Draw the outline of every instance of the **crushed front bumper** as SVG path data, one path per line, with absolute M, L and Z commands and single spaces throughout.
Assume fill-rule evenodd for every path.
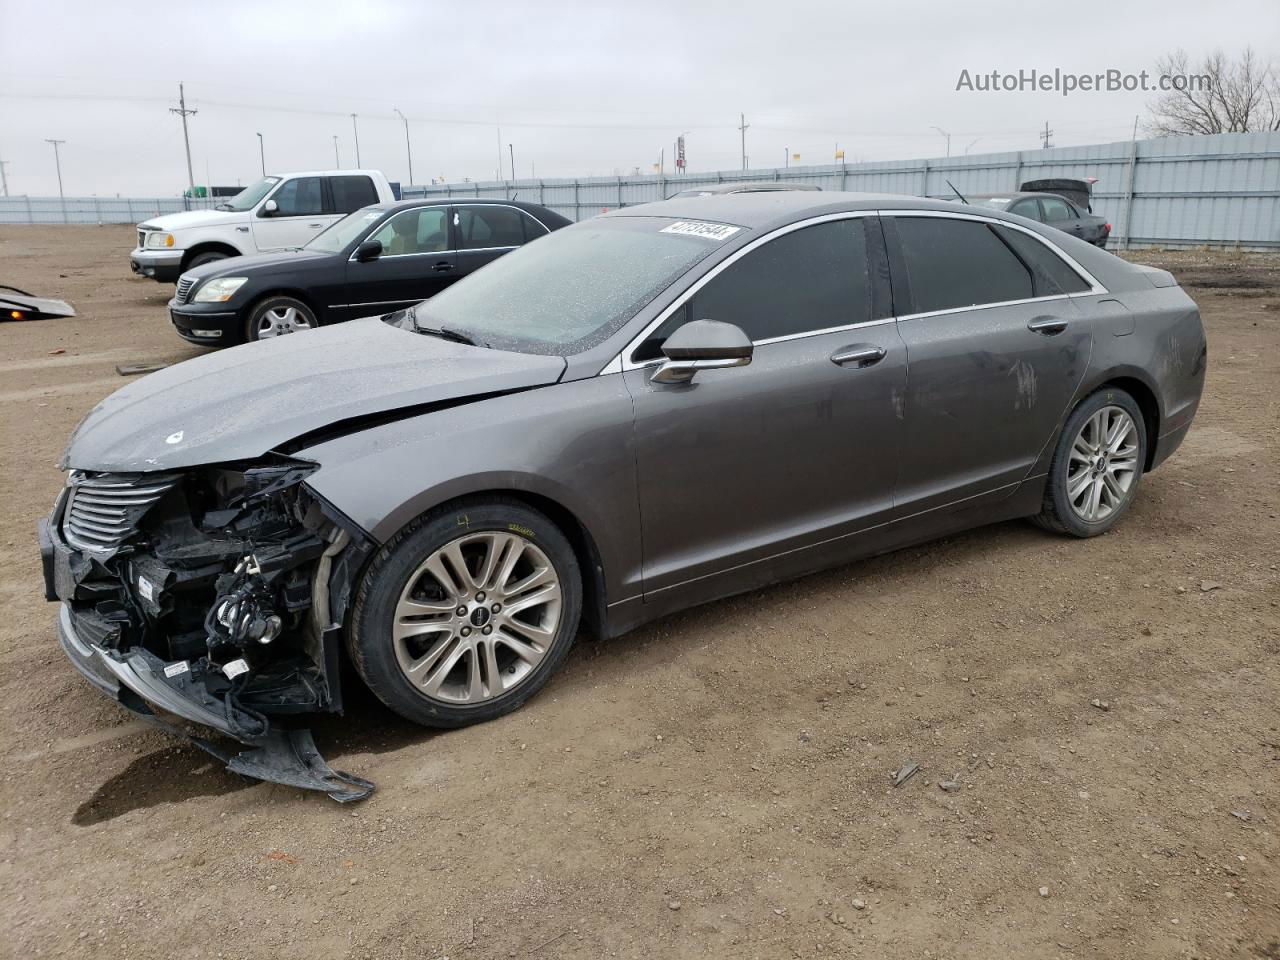
M 233 772 L 258 779 L 323 792 L 342 803 L 365 799 L 375 787 L 367 780 L 328 767 L 317 749 L 308 730 L 264 723 L 260 734 L 247 733 L 244 717 L 233 723 L 228 702 L 210 694 L 186 660 L 168 663 L 142 647 L 119 652 L 96 642 L 81 625 L 71 601 L 75 588 L 73 561 L 76 551 L 63 540 L 57 526 L 65 497 L 60 498 L 50 518 L 39 520 L 37 533 L 48 600 L 60 601 L 55 625 L 59 643 L 71 663 L 93 686 L 128 709 L 170 732 L 183 737 L 219 759 Z M 219 732 L 253 748 L 246 751 L 227 750 L 160 718 L 151 707 Z

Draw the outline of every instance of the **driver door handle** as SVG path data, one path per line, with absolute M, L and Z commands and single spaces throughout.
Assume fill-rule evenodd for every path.
M 1064 331 L 1068 325 L 1067 321 L 1053 316 L 1039 316 L 1032 319 L 1027 325 L 1028 329 L 1045 336 L 1054 336 Z
M 840 366 L 853 365 L 859 368 L 869 367 L 881 361 L 886 356 L 886 349 L 875 345 L 862 343 L 839 348 L 830 358 L 832 362 Z
M 438 272 L 445 272 L 453 269 L 453 264 L 448 261 L 440 261 L 433 265 L 432 270 Z

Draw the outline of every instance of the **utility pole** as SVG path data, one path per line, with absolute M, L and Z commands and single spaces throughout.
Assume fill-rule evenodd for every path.
M 332 136 L 334 148 L 335 162 L 335 169 L 341 169 L 338 141 L 339 139 L 336 134 Z
M 745 149 L 745 131 L 749 128 L 749 124 L 746 123 L 744 114 L 740 114 L 740 123 L 739 128 L 741 136 L 741 144 L 742 170 L 747 170 L 747 157 Z
M 790 152 L 789 147 L 784 147 L 784 169 L 789 167 Z
M 946 144 L 946 156 L 950 157 L 950 151 L 951 137 L 950 133 L 937 126 L 933 126 L 932 129 L 934 129 L 944 136 Z
M 357 114 L 353 112 L 351 116 L 353 123 L 353 130 L 356 161 L 356 167 L 361 168 L 361 163 L 358 138 Z
M 513 181 L 516 179 L 513 143 L 508 144 L 509 149 L 511 170 L 511 178 Z
M 265 177 L 265 154 L 263 136 L 261 132 L 255 133 L 259 140 L 260 152 L 260 159 L 262 175 Z
M 180 115 L 182 122 L 185 148 L 189 179 L 189 185 L 192 198 L 195 194 L 195 188 L 190 147 L 187 117 L 198 112 L 194 109 L 188 110 L 185 106 L 184 84 L 180 81 L 180 108 L 170 108 L 169 112 Z
M 406 149 L 408 158 L 409 180 L 409 185 L 412 185 L 414 177 L 413 175 L 409 128 L 408 120 L 402 112 L 396 108 L 392 108 L 401 118 L 404 124 L 406 143 Z
M 1052 147 L 1051 138 L 1053 132 L 1049 127 L 1048 121 L 1046 121 L 1044 129 L 1040 136 L 1043 142 L 1042 145 L 1042 149 L 1048 149 Z
M 58 147 L 66 142 L 65 140 L 51 139 L 46 138 L 46 141 L 53 145 L 59 190 L 59 194 L 62 210 L 64 222 L 67 218 L 65 200 L 60 169 L 60 160 Z
M 501 130 L 499 125 L 497 128 L 497 155 L 496 180 L 502 181 L 505 179 L 503 175 L 503 166 L 501 152 Z
M 9 193 L 7 183 L 7 177 L 5 172 L 5 168 L 10 161 L 0 160 L 0 188 L 2 188 L 3 196 L 8 197 Z

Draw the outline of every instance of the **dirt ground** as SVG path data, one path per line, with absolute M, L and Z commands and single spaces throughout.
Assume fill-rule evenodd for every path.
M 92 404 L 124 383 L 114 365 L 197 355 L 172 332 L 163 306 L 172 289 L 128 274 L 129 227 L 0 227 L 0 280 L 74 302 L 77 319 L 0 325 L 0 399 L 3 405 L 0 559 L 1 955 L 12 957 L 271 958 L 865 957 L 870 958 L 1280 958 L 1280 257 L 1146 252 L 1132 257 L 1173 270 L 1201 306 L 1211 342 L 1208 390 L 1190 438 L 1170 462 L 1147 478 L 1131 515 L 1110 535 L 1085 542 L 1052 537 L 1024 523 L 1007 523 L 694 610 L 610 642 L 582 644 L 558 677 L 522 711 L 487 725 L 439 735 L 416 730 L 359 694 L 346 715 L 319 724 L 316 739 L 333 764 L 376 780 L 379 792 L 353 809 L 291 789 L 239 780 L 198 750 L 147 727 L 91 689 L 62 658 L 43 597 L 34 528 L 63 481 L 54 464 L 70 431 Z M 922 771 L 895 789 L 888 775 L 911 759 Z

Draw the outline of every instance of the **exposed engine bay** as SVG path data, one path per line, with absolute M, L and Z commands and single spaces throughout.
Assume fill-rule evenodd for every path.
M 131 709 L 158 720 L 151 706 L 221 731 L 255 749 L 232 756 L 199 736 L 191 739 L 244 775 L 323 791 L 343 802 L 367 797 L 373 784 L 327 768 L 306 731 L 292 726 L 289 717 L 341 709 L 339 643 L 353 579 L 372 545 L 304 485 L 315 464 L 279 457 L 247 465 L 225 465 L 165 473 L 111 474 L 75 472 L 40 537 L 50 598 L 63 600 L 60 628 L 64 646 L 86 677 Z

